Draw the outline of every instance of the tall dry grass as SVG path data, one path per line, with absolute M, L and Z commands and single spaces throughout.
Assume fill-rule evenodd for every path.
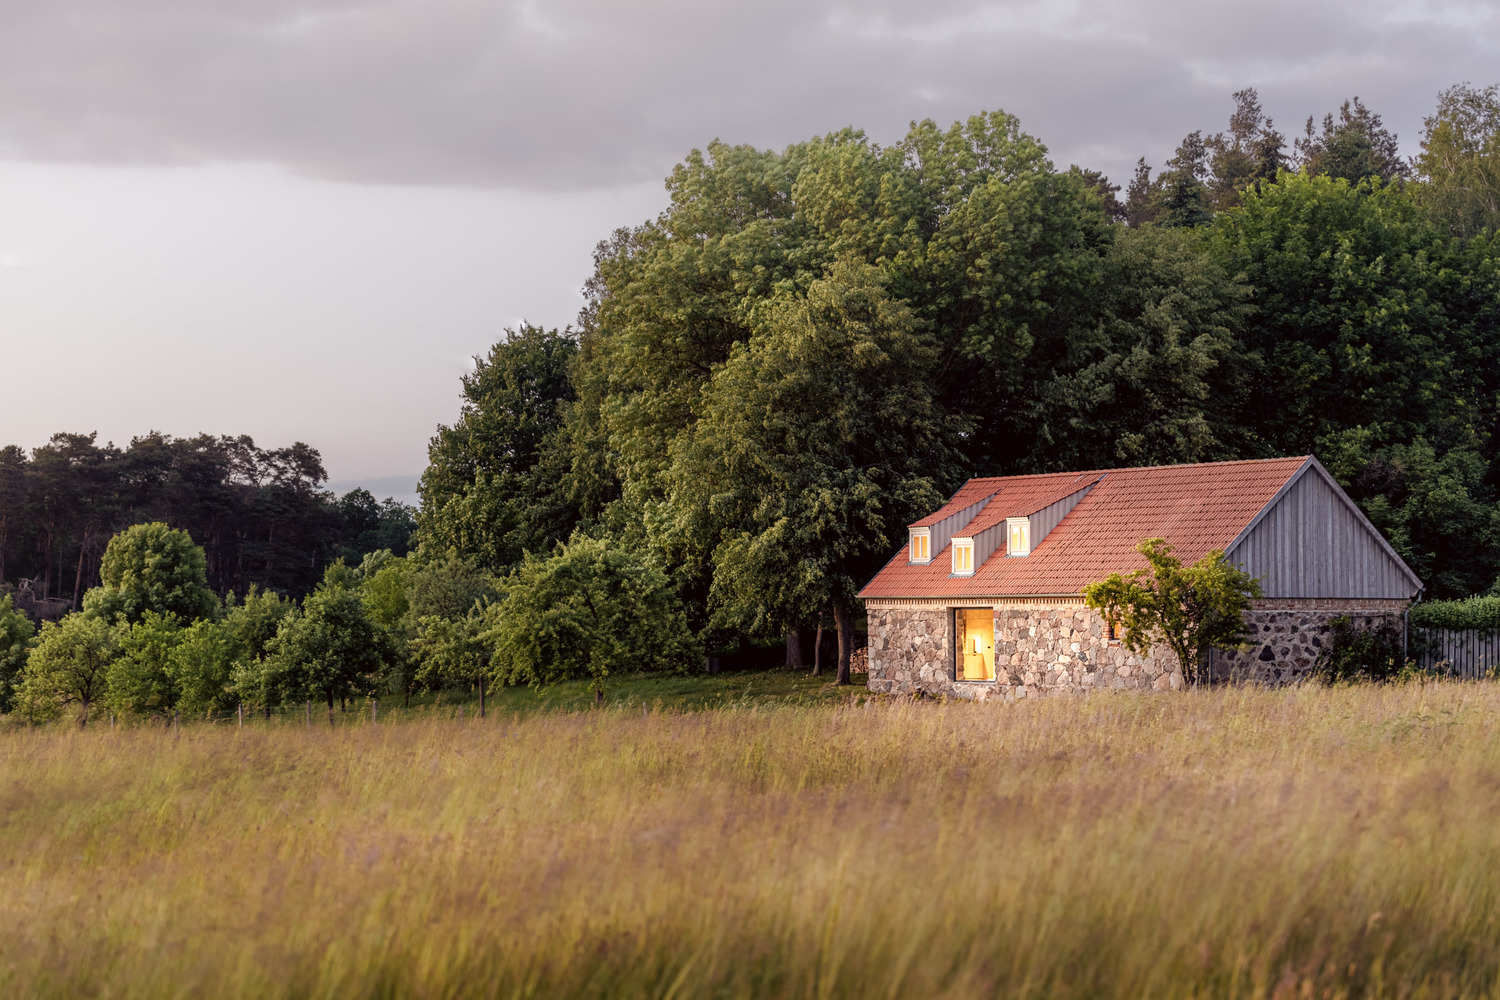
M 1500 686 L 1446 685 L 1105 696 L 1002 705 L 876 703 L 838 708 L 744 707 L 694 714 L 599 713 L 339 728 L 57 729 L 0 736 L 0 996 L 425 997 L 1429 997 L 1500 995 L 1500 743 Z

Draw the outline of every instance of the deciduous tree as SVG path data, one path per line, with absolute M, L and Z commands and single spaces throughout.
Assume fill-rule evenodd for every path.
M 178 705 L 180 688 L 171 657 L 182 638 L 182 622 L 174 613 L 160 614 L 153 610 L 146 610 L 132 623 L 120 622 L 117 651 L 108 668 L 109 703 L 115 711 L 140 715 L 156 715 L 171 720 Z
M 108 618 L 121 617 L 132 623 L 139 621 L 146 612 L 175 615 L 184 622 L 215 616 L 219 610 L 219 602 L 207 584 L 205 554 L 186 533 L 158 522 L 130 527 L 113 537 L 105 551 L 101 567 L 101 587 L 89 595 L 89 611 Z
M 1470 237 L 1500 228 L 1500 84 L 1481 89 L 1465 84 L 1452 87 L 1439 94 L 1437 110 L 1425 119 L 1421 150 L 1415 161 L 1416 173 L 1422 182 L 1417 195 L 1459 236 Z
M 1337 120 L 1332 113 L 1325 115 L 1320 132 L 1315 130 L 1313 116 L 1307 119 L 1304 136 L 1295 140 L 1294 147 L 1301 169 L 1310 175 L 1338 178 L 1354 183 L 1373 178 L 1384 184 L 1409 176 L 1410 168 L 1399 154 L 1398 137 L 1383 126 L 1381 116 L 1373 112 L 1356 97 L 1341 104 Z
M 261 707 L 268 719 L 272 708 L 281 701 L 285 692 L 278 687 L 278 679 L 273 670 L 268 670 L 266 661 L 272 641 L 276 636 L 283 621 L 298 610 L 292 601 L 272 591 L 261 591 L 252 586 L 241 602 L 227 601 L 224 622 L 225 630 L 233 641 L 238 655 L 234 668 L 234 683 L 238 698 L 248 704 Z
M 673 477 L 672 505 L 683 529 L 711 551 L 714 569 L 712 597 L 716 623 L 770 636 L 804 624 L 825 607 L 832 607 L 839 634 L 839 683 L 847 683 L 857 590 L 889 556 L 907 523 L 938 505 L 941 495 L 934 482 L 948 478 L 962 424 L 945 418 L 925 377 L 935 348 L 905 304 L 891 298 L 877 269 L 859 262 L 844 262 L 801 294 L 785 291 L 766 307 L 757 336 L 736 349 L 705 392 L 702 421 L 681 449 Z
M 494 675 L 493 652 L 484 608 L 477 608 L 460 618 L 424 617 L 417 624 L 412 646 L 417 666 L 416 680 L 425 686 L 437 689 L 451 685 L 469 686 L 477 685 L 480 701 L 480 718 L 486 715 L 486 682 Z
M 459 549 L 492 571 L 502 572 L 520 560 L 524 551 L 543 551 L 570 533 L 579 516 L 566 498 L 566 449 L 563 442 L 566 408 L 575 396 L 569 373 L 578 345 L 571 333 L 524 325 L 493 346 L 487 357 L 475 357 L 475 371 L 462 379 L 463 408 L 453 426 L 440 426 L 429 447 L 429 464 L 418 487 L 423 501 L 419 519 L 422 540 L 432 550 Z
M 268 645 L 269 666 L 276 688 L 288 696 L 319 697 L 325 700 L 332 725 L 335 700 L 370 692 L 383 667 L 381 639 L 366 613 L 359 592 L 341 587 L 322 586 L 306 598 L 300 614 L 284 616 L 274 639 Z
M 1144 539 L 1137 547 L 1149 565 L 1126 574 L 1116 573 L 1084 587 L 1085 604 L 1100 611 L 1108 621 L 1123 629 L 1123 644 L 1138 655 L 1148 653 L 1153 644 L 1165 644 L 1176 654 L 1183 677 L 1196 684 L 1205 678 L 1209 650 L 1238 648 L 1248 634 L 1244 617 L 1252 599 L 1261 597 L 1259 581 L 1227 562 L 1221 549 L 1209 552 L 1192 565 L 1184 567 L 1164 538 Z
M 104 700 L 108 692 L 108 669 L 117 652 L 119 643 L 116 625 L 96 616 L 73 612 L 58 622 L 45 622 L 28 657 L 17 698 L 22 713 L 35 722 L 54 717 L 69 706 L 77 706 L 79 727 L 85 726 L 95 705 Z
M 0 598 L 0 715 L 10 712 L 14 702 L 15 690 L 29 653 L 35 630 L 30 620 L 14 607 L 10 594 L 2 594 Z
M 569 678 L 584 677 L 592 679 L 597 700 L 602 700 L 606 678 L 615 674 L 650 671 L 687 671 L 703 663 L 702 648 L 689 629 L 682 605 L 664 574 L 635 555 L 599 539 L 576 538 L 546 557 L 529 556 L 502 584 L 501 596 L 488 610 L 489 627 L 482 640 L 492 646 L 495 675 L 508 683 L 540 686 Z

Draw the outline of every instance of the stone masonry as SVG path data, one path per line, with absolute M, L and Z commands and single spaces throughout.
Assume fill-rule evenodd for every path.
M 1246 614 L 1249 633 L 1244 649 L 1229 652 L 1215 651 L 1210 657 L 1210 674 L 1217 680 L 1271 684 L 1282 684 L 1304 679 L 1311 675 L 1326 647 L 1333 618 L 1347 614 L 1356 628 L 1369 629 L 1386 622 L 1401 625 L 1401 608 L 1336 607 L 1316 608 L 1258 608 Z
M 1172 650 L 1159 645 L 1143 656 L 1129 652 L 1120 641 L 1108 639 L 1105 623 L 1097 611 L 1078 605 L 1001 606 L 994 610 L 996 675 L 994 681 L 954 681 L 953 609 L 938 607 L 869 607 L 869 687 L 872 691 L 903 694 L 920 693 L 978 700 L 1001 698 L 1008 701 L 1052 693 L 1103 690 L 1177 690 L 1185 683 Z M 1220 680 L 1275 684 L 1292 682 L 1310 676 L 1323 649 L 1334 617 L 1348 614 L 1360 628 L 1400 616 L 1399 607 L 1342 607 L 1343 602 L 1320 601 L 1317 608 L 1259 607 L 1246 614 L 1250 633 L 1245 650 L 1212 654 L 1210 675 Z
M 1143 656 L 1131 653 L 1120 642 L 1107 639 L 1102 618 L 1095 611 L 1079 606 L 998 607 L 995 611 L 995 681 L 954 681 L 952 610 L 944 608 L 870 608 L 870 690 L 892 693 L 922 693 L 978 700 L 997 698 L 1012 700 L 1056 692 L 1102 689 L 1176 689 L 1184 683 L 1170 651 L 1160 647 Z

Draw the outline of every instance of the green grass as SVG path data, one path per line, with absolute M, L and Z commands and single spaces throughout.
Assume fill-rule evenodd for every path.
M 814 678 L 808 670 L 777 669 L 726 673 L 625 675 L 606 679 L 604 702 L 597 705 L 591 680 L 564 681 L 543 688 L 505 687 L 486 691 L 486 713 L 499 718 L 527 717 L 544 713 L 595 711 L 676 712 L 703 711 L 730 707 L 837 704 L 869 698 L 862 675 L 856 675 L 851 686 L 837 687 L 829 670 Z M 477 717 L 480 707 L 477 689 L 414 693 L 408 705 L 400 695 L 382 694 L 373 713 L 368 699 L 354 699 L 334 712 L 335 726 L 365 725 L 374 720 L 387 723 Z M 309 715 L 313 724 L 328 725 L 327 706 L 314 702 L 309 710 L 300 704 L 275 708 L 268 724 L 275 726 L 306 726 Z M 243 720 L 252 727 L 268 725 L 263 714 L 247 709 Z M 236 724 L 239 716 L 232 714 L 215 719 L 218 724 Z
M 735 705 L 770 705 L 836 703 L 864 694 L 863 677 L 853 687 L 836 687 L 829 670 L 815 678 L 806 670 L 777 670 L 736 673 L 676 675 L 624 675 L 607 679 L 603 707 L 610 709 L 641 709 L 676 711 L 700 711 Z M 596 707 L 591 681 L 565 681 L 543 689 L 508 687 L 486 692 L 487 710 L 502 714 L 583 711 Z M 448 692 L 439 698 L 425 697 L 419 700 L 420 705 L 451 709 L 463 703 L 468 714 L 478 710 L 478 694 Z M 384 711 L 399 706 L 400 699 L 388 696 L 382 699 Z
M 18 729 L 0 735 L 0 996 L 33 997 L 988 997 L 1087 998 L 1498 997 L 1500 980 L 1500 685 L 1489 683 L 1111 694 L 986 705 L 853 698 L 802 678 L 730 677 L 623 681 L 606 710 L 562 711 L 587 692 L 459 719 L 436 705 L 402 723 Z

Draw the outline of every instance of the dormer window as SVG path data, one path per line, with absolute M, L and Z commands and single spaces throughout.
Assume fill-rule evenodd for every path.
M 930 547 L 931 541 L 929 528 L 921 528 L 919 529 L 911 529 L 909 547 L 909 562 L 916 564 L 928 564 L 931 558 Z
M 1030 541 L 1029 536 L 1030 520 L 1026 517 L 1012 517 L 1007 519 L 1007 556 L 1028 556 L 1030 549 Z
M 954 539 L 952 549 L 952 571 L 954 575 L 963 576 L 971 576 L 974 571 L 974 544 L 973 539 Z

